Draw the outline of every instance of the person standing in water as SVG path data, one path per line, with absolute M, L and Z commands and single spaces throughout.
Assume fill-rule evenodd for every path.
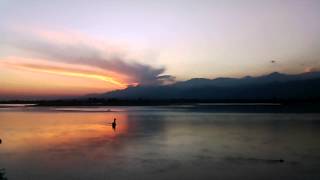
M 116 127 L 116 118 L 114 118 L 114 121 L 112 123 L 112 128 L 115 129 Z

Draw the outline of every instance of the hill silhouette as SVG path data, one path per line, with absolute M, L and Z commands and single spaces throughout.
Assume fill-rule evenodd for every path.
M 318 112 L 320 105 L 320 72 L 314 72 L 291 75 L 275 72 L 270 74 L 256 77 L 246 76 L 242 78 L 230 78 L 222 77 L 213 79 L 197 78 L 178 82 L 168 85 L 139 86 L 131 87 L 121 90 L 117 90 L 100 94 L 92 94 L 80 97 L 51 100 L 18 100 L 0 101 L 3 104 L 33 104 L 37 106 L 125 106 L 133 105 L 138 106 L 184 104 L 207 103 L 278 103 L 290 105 L 290 110 L 293 104 L 300 104 L 293 112 L 297 112 L 303 109 L 310 109 L 314 112 Z M 310 105 L 311 103 L 311 108 L 305 108 Z
M 89 95 L 85 97 L 95 98 L 112 99 L 110 98 L 123 99 L 156 99 L 160 100 L 167 99 L 196 99 L 205 100 L 212 99 L 216 100 L 229 99 L 237 100 L 246 99 L 250 100 L 259 99 L 263 100 L 278 99 L 316 99 L 320 97 L 320 72 L 314 72 L 291 75 L 275 72 L 270 74 L 262 76 L 254 77 L 247 76 L 242 78 L 218 78 L 214 79 L 196 78 L 185 81 L 177 82 L 173 84 L 167 85 L 141 86 L 131 87 L 125 88 L 127 89 L 113 91 L 101 94 Z

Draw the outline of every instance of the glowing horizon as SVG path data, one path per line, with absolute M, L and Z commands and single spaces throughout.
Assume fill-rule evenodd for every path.
M 108 76 L 104 75 L 96 74 L 93 72 L 82 72 L 74 70 L 70 70 L 64 68 L 52 66 L 37 65 L 33 64 L 9 64 L 9 66 L 12 65 L 11 66 L 25 70 L 29 70 L 37 72 L 41 72 L 54 74 L 61 75 L 72 76 L 77 77 L 90 78 L 99 80 L 107 82 L 115 85 L 119 87 L 120 88 L 124 88 L 130 85 L 130 84 L 123 83 L 118 80 L 115 80 L 115 78 Z M 133 83 L 133 85 L 137 85 L 137 83 Z

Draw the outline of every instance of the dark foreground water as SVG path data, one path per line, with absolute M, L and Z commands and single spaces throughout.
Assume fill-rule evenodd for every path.
M 320 114 L 312 113 L 236 113 L 228 112 L 224 113 L 165 107 L 135 107 L 109 108 L 98 108 L 0 108 L 0 137 L 3 141 L 0 145 L 0 179 L 5 177 L 9 180 L 98 180 L 115 179 L 126 180 L 135 179 L 139 180 L 144 179 L 233 179 L 320 179 Z M 118 124 L 115 130 L 109 124 L 116 116 Z

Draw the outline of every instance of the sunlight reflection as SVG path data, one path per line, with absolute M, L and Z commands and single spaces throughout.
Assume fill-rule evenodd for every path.
M 95 114 L 76 112 L 78 113 L 50 113 L 46 112 L 42 113 L 22 112 L 7 112 L 1 114 L 1 119 L 8 119 L 10 116 L 10 121 L 1 121 L 0 124 L 1 128 L 0 135 L 5 142 L 2 147 L 2 151 L 12 152 L 19 151 L 26 151 L 32 149 L 36 146 L 38 148 L 42 148 L 64 144 L 79 142 L 102 137 L 108 139 L 113 139 L 122 134 L 126 133 L 128 128 L 127 123 L 127 115 L 124 113 L 95 113 Z M 112 122 L 115 116 L 118 124 L 115 130 L 112 127 L 110 123 Z M 13 117 L 12 114 L 16 114 Z

